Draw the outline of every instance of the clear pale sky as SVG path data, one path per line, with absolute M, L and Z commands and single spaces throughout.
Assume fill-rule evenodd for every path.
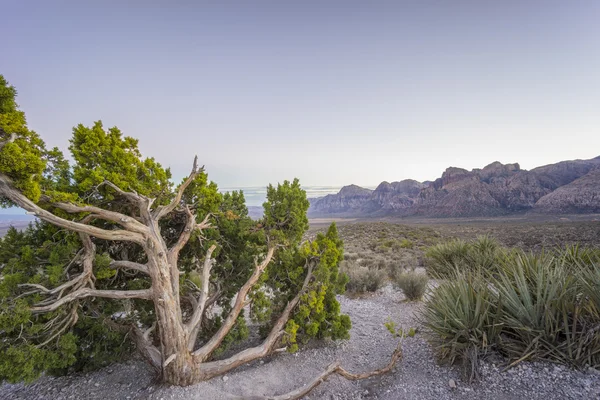
M 0 71 L 19 91 L 18 103 L 27 114 L 29 125 L 51 145 L 66 150 L 73 125 L 102 120 L 106 126 L 118 126 L 126 134 L 139 138 L 144 155 L 154 156 L 166 166 L 171 166 L 177 179 L 188 173 L 194 153 L 205 164 L 210 177 L 223 187 L 258 186 L 298 177 L 304 185 L 369 185 L 408 178 L 423 180 L 436 179 L 447 166 L 481 167 L 493 161 L 519 162 L 524 169 L 568 159 L 600 156 L 600 1 L 220 1 L 208 2 L 96 1 L 1 1 Z

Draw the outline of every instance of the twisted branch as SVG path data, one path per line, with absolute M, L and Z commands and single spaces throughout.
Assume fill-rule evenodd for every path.
M 65 229 L 80 233 L 84 233 L 97 238 L 113 241 L 123 241 L 132 242 L 140 244 L 144 244 L 144 235 L 138 232 L 133 232 L 121 229 L 115 230 L 108 230 L 65 219 L 55 215 L 48 211 L 44 210 L 13 187 L 10 178 L 4 174 L 0 174 L 0 195 L 4 196 L 15 204 L 45 221 Z M 106 219 L 111 220 L 105 213 Z M 102 210 L 106 213 L 108 211 Z
M 246 297 L 249 291 L 256 283 L 274 255 L 275 247 L 271 246 L 268 250 L 266 257 L 260 264 L 256 264 L 254 272 L 248 280 L 242 287 L 237 294 L 234 306 L 216 334 L 211 337 L 211 338 L 204 346 L 192 353 L 195 358 L 201 362 L 205 360 L 220 344 L 224 338 L 234 325 L 244 305 Z
M 340 362 L 336 362 L 331 364 L 319 375 L 310 382 L 301 388 L 292 391 L 285 394 L 267 397 L 258 396 L 246 397 L 242 399 L 251 400 L 294 400 L 299 399 L 305 396 L 311 391 L 329 378 L 331 375 L 336 374 L 344 378 L 352 381 L 365 379 L 384 374 L 391 371 L 395 365 L 402 357 L 402 348 L 400 342 L 392 355 L 388 364 L 381 369 L 359 374 L 354 374 L 349 372 L 341 366 Z
M 165 206 L 160 206 L 151 214 L 157 222 L 159 220 L 171 212 L 180 204 L 183 194 L 185 190 L 191 183 L 196 177 L 204 171 L 204 165 L 199 170 L 197 166 L 198 157 L 195 156 L 192 169 L 189 175 L 183 183 L 179 187 L 177 193 L 175 197 L 171 202 L 171 203 Z
M 190 320 L 186 326 L 186 330 L 188 333 L 188 347 L 190 351 L 193 349 L 198 334 L 201 321 L 208 298 L 210 273 L 213 263 L 212 254 L 216 248 L 216 245 L 212 245 L 208 250 L 206 254 L 202 272 L 202 285 L 200 297 L 196 306 L 195 306 L 193 314 Z

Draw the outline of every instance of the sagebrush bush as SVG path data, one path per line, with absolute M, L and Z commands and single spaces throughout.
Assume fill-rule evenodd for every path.
M 429 279 L 426 274 L 418 273 L 414 271 L 407 272 L 401 272 L 393 275 L 393 280 L 396 286 L 400 288 L 408 299 L 412 301 L 421 300 L 427 288 Z
M 493 270 L 483 268 L 462 270 L 455 268 L 427 300 L 421 316 L 441 357 L 451 362 L 461 359 L 471 372 L 472 377 L 476 372 L 478 358 L 492 346 L 515 363 L 528 359 L 548 360 L 578 367 L 600 367 L 600 264 L 592 262 L 587 252 L 574 253 L 571 248 L 559 252 L 534 254 L 521 251 L 506 252 Z M 565 264 L 566 257 L 570 263 Z
M 358 265 L 354 263 L 344 262 L 340 268 L 341 272 L 347 275 L 348 279 L 348 283 L 346 285 L 346 290 L 351 293 L 356 293 L 375 292 L 384 285 L 387 278 L 387 274 L 384 270 L 380 270 L 376 268 L 369 268 Z

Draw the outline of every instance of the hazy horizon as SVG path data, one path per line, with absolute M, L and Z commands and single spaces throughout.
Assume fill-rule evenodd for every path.
M 382 181 L 434 180 L 448 167 L 480 168 L 492 162 L 519 163 L 524 170 L 568 159 L 587 159 L 600 155 L 600 101 L 599 2 L 590 1 L 556 2 L 365 2 L 345 1 L 288 3 L 276 1 L 178 4 L 104 2 L 100 3 L 23 1 L 5 3 L 0 33 L 4 39 L 0 72 L 19 91 L 18 102 L 27 115 L 29 127 L 39 133 L 48 144 L 66 151 L 73 126 L 102 120 L 105 127 L 118 126 L 124 134 L 139 138 L 142 152 L 171 167 L 176 181 L 188 173 L 195 153 L 219 187 L 260 187 L 298 177 L 304 186 L 375 186 Z

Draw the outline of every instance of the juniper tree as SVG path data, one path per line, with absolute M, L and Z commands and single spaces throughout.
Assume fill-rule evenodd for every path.
M 19 206 L 39 219 L 23 233 L 12 229 L 0 242 L 0 354 L 0 380 L 32 380 L 42 372 L 63 369 L 102 353 L 129 351 L 123 334 L 169 384 L 187 385 L 222 374 L 283 347 L 293 352 L 310 338 L 347 338 L 351 324 L 348 316 L 342 314 L 335 296 L 344 290 L 345 279 L 337 270 L 344 251 L 335 224 L 311 241 L 301 241 L 309 225 L 306 214 L 309 204 L 298 180 L 268 187 L 263 219 L 256 221 L 249 217 L 242 191 L 221 194 L 195 159 L 190 173 L 177 187 L 171 183 L 171 172 L 154 159 L 141 157 L 137 140 L 124 135 L 116 128 L 105 129 L 100 121 L 89 127 L 79 125 L 74 128 L 69 148 L 73 162 L 71 166 L 58 148 L 48 150 L 39 136 L 27 128 L 24 114 L 15 103 L 16 91 L 0 75 L 0 198 L 3 206 Z M 221 354 L 230 343 L 247 338 L 249 319 L 260 326 L 262 342 L 223 359 Z M 334 364 L 324 374 L 339 373 L 350 379 L 365 377 L 349 374 Z M 287 398 L 298 397 L 322 380 L 323 377 Z

